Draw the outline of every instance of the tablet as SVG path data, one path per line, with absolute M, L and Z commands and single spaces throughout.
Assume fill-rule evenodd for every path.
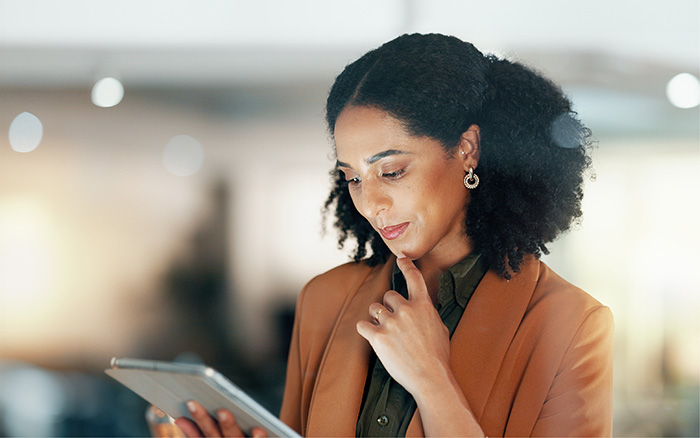
M 217 410 L 223 408 L 230 410 L 235 416 L 238 424 L 244 432 L 256 427 L 260 427 L 266 430 L 269 437 L 301 437 L 297 433 L 247 395 L 229 380 L 214 369 L 203 365 L 177 363 L 126 358 L 113 358 L 106 373 L 173 418 L 183 417 L 192 418 L 186 406 L 187 400 L 195 400 L 204 406 L 213 417 Z

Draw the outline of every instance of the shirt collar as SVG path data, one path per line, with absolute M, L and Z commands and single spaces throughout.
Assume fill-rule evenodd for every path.
M 438 305 L 438 309 L 445 306 L 454 300 L 463 308 L 465 308 L 476 287 L 485 274 L 488 269 L 480 255 L 475 253 L 471 253 L 463 259 L 451 267 L 439 277 Z M 392 288 L 407 298 L 407 290 L 405 280 L 398 266 L 395 263 L 392 278 Z

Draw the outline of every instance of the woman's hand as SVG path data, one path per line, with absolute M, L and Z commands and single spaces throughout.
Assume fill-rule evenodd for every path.
M 391 376 L 415 397 L 422 390 L 429 390 L 435 388 L 435 376 L 439 380 L 449 368 L 450 347 L 449 342 L 449 331 L 442 321 L 430 298 L 426 284 L 421 273 L 409 258 L 398 258 L 397 263 L 405 277 L 408 291 L 408 299 L 403 298 L 400 294 L 392 290 L 385 293 L 382 304 L 373 302 L 369 309 L 371 321 L 365 320 L 357 322 L 357 330 L 371 345 L 377 356 Z
M 182 416 L 174 421 L 187 437 L 244 437 L 248 435 L 238 426 L 232 413 L 224 408 L 217 411 L 217 419 L 212 418 L 202 405 L 194 401 L 188 401 L 187 405 L 194 421 Z M 268 436 L 262 428 L 254 428 L 250 431 L 250 436 L 257 438 L 264 438 Z
M 405 277 L 408 291 L 408 300 L 390 289 L 384 296 L 383 304 L 373 302 L 369 310 L 372 322 L 364 320 L 357 323 L 357 329 L 360 335 L 367 339 L 389 374 L 415 398 L 421 418 L 425 436 L 484 436 L 459 385 L 449 367 L 450 348 L 449 332 L 432 303 L 422 274 L 408 258 L 398 258 L 397 263 Z

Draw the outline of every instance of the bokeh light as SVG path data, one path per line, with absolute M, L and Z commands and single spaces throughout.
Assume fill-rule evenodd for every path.
M 34 115 L 28 112 L 23 112 L 14 119 L 9 128 L 9 141 L 13 150 L 24 153 L 33 151 L 40 144 L 43 134 L 43 127 L 41 121 Z
M 124 95 L 124 88 L 120 81 L 112 77 L 106 77 L 96 82 L 92 90 L 92 102 L 97 106 L 106 108 L 108 107 L 112 107 L 120 103 Z
M 173 174 L 179 176 L 190 176 L 199 171 L 203 164 L 204 160 L 204 151 L 202 145 L 193 137 L 186 135 L 177 135 L 170 139 L 166 145 L 163 152 L 163 164 L 168 171 Z
M 578 120 L 571 113 L 564 113 L 560 115 L 552 122 L 550 134 L 555 144 L 559 147 L 568 149 L 580 147 L 586 135 L 584 128 Z
M 666 93 L 669 100 L 673 105 L 679 108 L 686 109 L 693 108 L 700 105 L 700 83 L 697 77 L 688 73 L 681 73 L 672 78 L 668 83 L 666 89 Z

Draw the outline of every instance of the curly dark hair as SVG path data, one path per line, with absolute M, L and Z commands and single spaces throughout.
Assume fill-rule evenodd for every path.
M 473 124 L 480 126 L 479 187 L 472 190 L 467 212 L 466 229 L 474 248 L 497 273 L 510 279 L 510 272 L 518 272 L 524 257 L 529 254 L 539 257 L 549 252 L 546 246 L 581 217 L 583 175 L 590 165 L 591 132 L 580 123 L 572 108 L 571 103 L 558 86 L 522 64 L 483 54 L 472 45 L 454 37 L 435 34 L 412 34 L 401 36 L 371 51 L 347 66 L 336 79 L 327 99 L 326 120 L 332 137 L 337 117 L 348 105 L 374 107 L 387 112 L 400 121 L 411 135 L 430 137 L 439 141 L 448 154 L 458 146 L 462 134 Z M 380 237 L 354 207 L 342 174 L 333 169 L 334 185 L 325 204 L 325 212 L 335 209 L 335 226 L 341 231 L 338 244 L 341 249 L 349 237 L 356 239 L 355 262 L 364 259 L 371 265 L 383 263 L 391 253 Z

